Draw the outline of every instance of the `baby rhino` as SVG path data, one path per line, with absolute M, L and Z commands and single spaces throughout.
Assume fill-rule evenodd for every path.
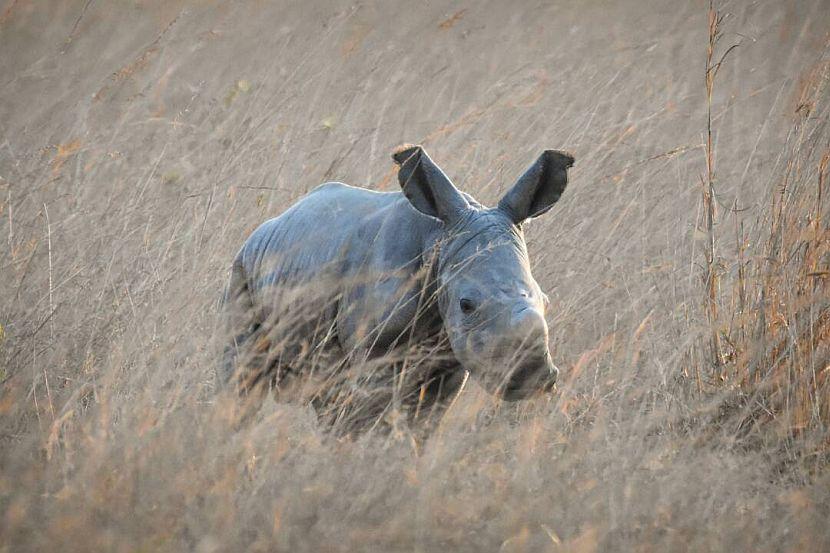
M 226 382 L 233 380 L 242 393 L 280 386 L 287 375 L 303 370 L 322 370 L 311 361 L 324 351 L 337 351 L 341 373 L 364 361 L 420 344 L 435 344 L 430 355 L 443 361 L 430 368 L 418 363 L 422 383 L 469 374 L 487 390 L 508 400 L 518 400 L 554 386 L 558 372 L 550 356 L 545 312 L 548 300 L 532 275 L 521 224 L 548 211 L 562 196 L 574 158 L 560 151 L 546 150 L 493 208 L 484 207 L 467 194 L 460 192 L 420 146 L 404 146 L 394 153 L 401 192 L 377 192 L 334 182 L 319 186 L 279 216 L 260 225 L 245 242 L 234 261 L 224 303 L 233 338 L 226 350 L 221 378 Z

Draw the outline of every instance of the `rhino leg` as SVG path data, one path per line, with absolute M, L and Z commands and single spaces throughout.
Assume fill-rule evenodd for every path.
M 235 427 L 242 424 L 258 411 L 268 391 L 275 387 L 275 380 L 279 373 L 277 369 L 278 361 L 274 356 L 272 345 L 274 338 L 269 331 L 270 326 L 267 321 L 262 321 L 254 303 L 241 262 L 237 261 L 232 267 L 230 279 L 223 298 L 223 312 L 226 335 L 230 338 L 224 348 L 222 361 L 216 372 L 217 389 L 237 398 L 233 403 L 233 418 Z
M 271 338 L 268 334 L 267 327 L 258 317 L 241 262 L 237 261 L 233 265 L 229 282 L 224 295 L 223 303 L 226 333 L 230 338 L 224 349 L 222 362 L 217 372 L 217 388 L 225 387 L 234 379 L 239 395 L 250 395 L 256 389 L 270 387 L 268 377 L 276 361 L 270 357 Z
M 226 287 L 222 303 L 224 329 L 230 340 L 225 347 L 221 364 L 216 370 L 217 388 L 224 387 L 230 380 L 236 369 L 237 360 L 240 355 L 242 347 L 257 330 L 259 325 L 254 319 L 253 302 L 247 284 L 241 261 L 237 260 L 233 264 L 229 281 Z

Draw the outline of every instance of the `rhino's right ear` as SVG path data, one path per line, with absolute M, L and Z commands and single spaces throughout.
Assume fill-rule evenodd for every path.
M 404 194 L 413 206 L 419 211 L 427 215 L 438 218 L 451 226 L 461 214 L 470 209 L 470 205 L 461 193 L 441 170 L 429 157 L 421 146 L 406 145 L 396 149 L 392 157 L 399 166 L 398 177 L 400 185 Z

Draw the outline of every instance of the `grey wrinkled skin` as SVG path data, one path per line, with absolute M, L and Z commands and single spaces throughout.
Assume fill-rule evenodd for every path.
M 419 145 L 397 150 L 393 157 L 399 165 L 400 192 L 376 192 L 339 183 L 326 183 L 316 188 L 282 214 L 262 224 L 246 241 L 235 258 L 224 304 L 234 340 L 226 349 L 222 380 L 229 381 L 234 374 L 244 388 L 267 379 L 274 383 L 301 364 L 297 360 L 322 347 L 337 349 L 345 359 L 367 359 L 391 352 L 398 346 L 444 335 L 450 346 L 443 372 L 468 372 L 490 392 L 514 401 L 553 386 L 558 373 L 548 348 L 548 328 L 544 316 L 548 300 L 532 276 L 521 224 L 549 210 L 565 189 L 573 157 L 560 151 L 546 150 L 493 209 L 485 207 L 456 188 Z M 245 351 L 260 352 L 256 362 Z

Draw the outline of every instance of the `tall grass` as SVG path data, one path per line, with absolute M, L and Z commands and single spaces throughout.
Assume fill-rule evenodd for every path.
M 726 372 L 710 375 L 728 386 L 736 388 L 744 398 L 743 418 L 738 419 L 743 428 L 768 424 L 775 428 L 772 439 L 791 445 L 791 440 L 804 438 L 807 451 L 797 447 L 789 455 L 797 456 L 804 453 L 815 457 L 809 461 L 816 471 L 826 464 L 828 449 L 827 426 L 830 422 L 827 344 L 828 302 L 827 208 L 823 197 L 830 151 L 826 136 L 827 108 L 824 102 L 827 92 L 829 67 L 826 63 L 818 67 L 799 104 L 798 116 L 785 145 L 780 168 L 762 214 L 754 224 L 753 234 L 745 234 L 739 212 L 735 213 L 736 256 L 724 261 L 730 269 L 731 287 L 727 294 L 729 319 L 722 318 L 719 332 L 728 346 Z
M 827 288 L 828 14 L 823 2 L 727 4 L 723 45 L 744 36 L 708 87 L 699 70 L 711 39 L 711 17 L 700 3 L 511 5 L 495 2 L 475 6 L 329 3 L 140 3 L 134 8 L 81 1 L 52 4 L 10 2 L 0 13 L 0 221 L 4 236 L 0 255 L 0 549 L 25 550 L 208 551 L 378 551 L 821 550 L 829 547 Z M 434 361 L 434 344 L 414 343 L 385 357 L 340 366 L 316 349 L 302 352 L 309 371 L 240 427 L 232 414 L 237 404 L 215 392 L 214 371 L 226 337 L 218 323 L 218 305 L 232 256 L 250 230 L 326 179 L 390 190 L 395 184 L 390 148 L 404 141 L 421 141 L 461 188 L 489 205 L 544 147 L 567 147 L 579 158 L 568 190 L 551 214 L 527 226 L 533 272 L 550 298 L 551 351 L 562 372 L 555 395 L 520 403 L 501 403 L 469 380 L 442 408 L 420 404 L 419 366 Z M 308 314 L 296 309 L 280 323 L 290 325 Z M 723 53 L 715 43 L 706 72 Z
M 814 471 L 827 462 L 830 388 L 827 381 L 828 360 L 826 350 L 827 328 L 827 229 L 822 223 L 827 211 L 822 198 L 830 151 L 827 135 L 827 90 L 830 66 L 826 60 L 816 66 L 802 85 L 795 118 L 771 177 L 763 208 L 751 224 L 752 232 L 745 232 L 745 208 L 735 200 L 718 222 L 716 210 L 712 101 L 716 75 L 738 43 L 717 52 L 726 16 L 709 3 L 709 38 L 706 63 L 707 126 L 705 150 L 706 156 L 703 203 L 706 244 L 704 258 L 705 311 L 711 327 L 710 342 L 697 373 L 699 391 L 730 390 L 735 393 L 728 398 L 729 425 L 737 436 L 758 438 L 779 444 L 788 460 L 805 457 Z M 728 233 L 733 233 L 735 244 L 728 255 L 717 255 L 715 243 L 728 241 Z M 716 236 L 716 223 L 727 236 Z

